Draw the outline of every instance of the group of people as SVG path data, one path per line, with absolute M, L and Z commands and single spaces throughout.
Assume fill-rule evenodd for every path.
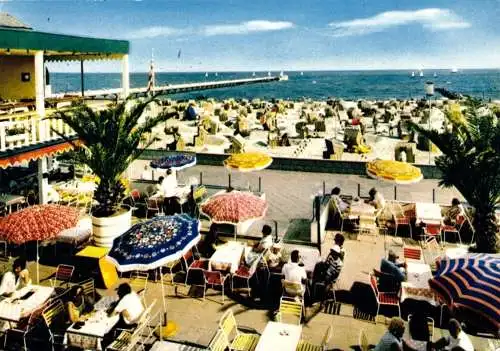
M 369 191 L 369 198 L 365 202 L 374 207 L 376 213 L 382 211 L 386 205 L 385 197 L 375 188 L 371 188 Z M 345 201 L 341 197 L 341 189 L 338 187 L 334 187 L 331 191 L 331 200 L 333 201 L 335 206 L 339 211 L 344 212 L 348 211 L 351 205 L 351 204 Z
M 431 339 L 429 329 L 425 316 L 424 315 L 414 316 L 409 320 L 409 338 L 403 338 L 405 331 L 405 323 L 400 317 L 392 318 L 388 326 L 388 330 L 382 337 L 374 349 L 376 351 L 400 351 L 404 350 L 413 351 L 443 350 L 458 351 L 474 351 L 473 345 L 469 337 L 463 330 L 459 322 L 455 319 L 450 319 L 448 325 L 449 335 L 441 338 L 434 343 Z
M 158 199 L 162 199 L 161 204 L 163 211 L 166 215 L 172 215 L 180 212 L 179 186 L 178 185 L 176 173 L 171 168 L 167 168 L 165 176 L 160 176 L 154 190 L 153 198 Z

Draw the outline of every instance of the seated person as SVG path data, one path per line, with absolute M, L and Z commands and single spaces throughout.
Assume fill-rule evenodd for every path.
M 69 301 L 65 304 L 68 312 L 68 318 L 71 323 L 75 323 L 80 321 L 84 321 L 88 318 L 84 314 L 90 311 L 92 307 L 89 301 L 85 297 L 83 288 L 79 285 L 73 285 L 69 293 Z
M 154 188 L 154 192 L 152 196 L 156 197 L 163 196 L 162 186 L 163 180 L 164 182 L 164 178 L 165 177 L 161 176 L 158 178 L 158 182 L 155 184 Z
M 450 335 L 446 337 L 440 338 L 436 343 L 431 343 L 436 350 L 440 350 L 463 351 L 474 351 L 474 347 L 470 339 L 466 333 L 462 329 L 459 322 L 455 319 L 449 319 L 449 331 Z
M 457 198 L 453 198 L 452 201 L 451 206 L 445 214 L 444 217 L 444 224 L 453 226 L 456 225 L 456 221 L 458 216 L 463 216 L 465 213 L 464 209 L 460 202 Z
M 345 239 L 345 238 L 342 233 L 337 233 L 334 238 L 334 241 L 335 245 L 338 245 L 340 249 L 340 258 L 343 262 L 344 261 L 345 253 L 343 246 Z
M 405 325 L 403 320 L 399 317 L 395 317 L 390 320 L 387 332 L 383 335 L 379 342 L 373 350 L 376 351 L 399 351 L 408 350 L 412 351 L 415 350 L 406 343 L 403 339 L 405 329 Z
M 120 314 L 120 319 L 113 329 L 132 329 L 136 327 L 139 320 L 141 316 L 145 309 L 141 300 L 137 293 L 132 290 L 131 286 L 127 283 L 121 283 L 117 289 L 117 292 L 119 299 L 112 311 L 108 314 L 111 316 L 116 314 Z
M 369 200 L 366 202 L 376 208 L 376 212 L 379 212 L 384 208 L 386 204 L 385 200 L 383 196 L 380 192 L 378 192 L 376 188 L 372 188 L 369 192 Z
M 284 276 L 284 280 L 295 283 L 300 283 L 302 286 L 302 292 L 306 292 L 307 278 L 307 274 L 305 268 L 299 265 L 300 254 L 298 250 L 293 250 L 290 257 L 290 261 L 284 265 L 282 269 L 282 273 Z M 286 292 L 291 295 L 295 295 L 298 293 L 295 291 L 287 291 Z
M 254 246 L 245 256 L 245 263 L 249 268 L 255 260 L 259 257 L 261 253 L 271 248 L 273 244 L 272 232 L 272 228 L 268 225 L 264 225 L 262 229 L 262 239 L 256 244 Z
M 201 253 L 204 257 L 209 258 L 214 254 L 217 248 L 217 246 L 223 243 L 218 237 L 218 232 L 215 225 L 213 224 L 212 223 L 209 230 L 199 248 Z
M 54 189 L 52 185 L 48 184 L 47 185 L 47 202 L 56 204 L 59 203 L 60 199 L 60 196 L 58 192 Z
M 278 243 L 276 243 L 272 245 L 272 246 L 268 251 L 265 257 L 268 267 L 271 269 L 279 267 L 282 257 L 282 253 L 281 249 L 282 249 L 281 245 Z
M 332 189 L 331 193 L 331 197 L 333 200 L 337 209 L 342 212 L 344 212 L 348 210 L 350 206 L 347 202 L 344 201 L 340 198 L 341 190 L 339 187 L 336 187 Z
M 381 261 L 380 270 L 381 272 L 392 276 L 397 286 L 392 287 L 393 289 L 389 289 L 392 288 L 388 286 L 385 286 L 391 283 L 389 282 L 380 282 L 380 285 L 386 285 L 381 288 L 382 291 L 395 291 L 399 290 L 399 285 L 400 287 L 401 282 L 405 281 L 406 277 L 405 273 L 404 268 L 406 268 L 406 263 L 397 263 L 397 259 L 399 258 L 393 250 L 389 250 L 388 254 L 388 258 L 383 258 Z
M 341 249 L 338 245 L 334 245 L 331 249 L 330 252 L 325 261 L 326 263 L 325 284 L 328 285 L 335 282 L 338 278 L 340 274 L 343 264 L 341 257 Z
M 24 259 L 18 258 L 13 262 L 12 271 L 7 271 L 3 276 L 0 285 L 0 297 L 8 297 L 12 295 L 15 291 L 27 286 L 31 285 L 31 280 L 29 272 L 26 268 L 26 262 Z

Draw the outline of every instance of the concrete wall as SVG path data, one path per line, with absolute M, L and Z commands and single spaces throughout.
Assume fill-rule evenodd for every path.
M 0 98 L 5 100 L 34 99 L 35 97 L 35 83 L 34 60 L 34 56 L 14 56 L 4 55 L 0 57 Z M 25 72 L 30 74 L 30 81 L 26 82 L 22 82 L 21 75 L 21 74 Z
M 288 171 L 295 171 L 321 173 L 347 174 L 362 175 L 366 175 L 366 162 L 346 161 L 311 159 L 274 157 L 271 165 L 268 169 Z M 222 166 L 223 162 L 229 155 L 225 154 L 219 154 L 197 153 L 197 164 L 204 165 Z M 425 179 L 440 179 L 441 173 L 437 167 L 432 165 L 417 165 L 421 170 Z M 146 150 L 141 157 L 141 159 L 150 160 L 159 158 L 170 152 L 163 150 Z

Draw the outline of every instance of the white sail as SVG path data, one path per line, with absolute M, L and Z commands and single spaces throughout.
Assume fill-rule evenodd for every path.
M 457 73 L 458 71 L 459 70 L 455 67 L 454 66 L 451 70 L 451 73 Z

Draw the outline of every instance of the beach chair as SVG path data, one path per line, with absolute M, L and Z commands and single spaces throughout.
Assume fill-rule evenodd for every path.
M 377 280 L 375 276 L 371 273 L 369 273 L 369 279 L 371 287 L 376 299 L 377 304 L 377 308 L 375 316 L 375 322 L 376 324 L 376 319 L 379 313 L 380 307 L 382 305 L 393 306 L 398 308 L 398 315 L 401 316 L 401 310 L 399 302 L 399 293 L 389 292 L 380 292 L 378 289 Z
M 322 339 L 322 341 L 320 345 L 313 344 L 309 342 L 304 340 L 300 340 L 298 345 L 296 351 L 325 351 L 327 350 L 327 346 L 331 338 L 332 332 L 332 326 L 330 325 L 327 329 Z
M 225 336 L 228 341 L 230 350 L 246 351 L 250 351 L 254 350 L 259 340 L 259 335 L 252 333 L 247 333 L 240 331 L 233 313 L 230 308 L 221 318 L 219 324 L 220 329 Z
M 284 321 L 287 317 L 291 317 L 292 323 L 290 324 L 296 324 L 300 325 L 302 320 L 303 310 L 303 306 L 302 302 L 290 298 L 282 297 L 280 300 L 280 305 L 278 314 L 276 316 L 276 320 L 279 322 L 285 323 Z

